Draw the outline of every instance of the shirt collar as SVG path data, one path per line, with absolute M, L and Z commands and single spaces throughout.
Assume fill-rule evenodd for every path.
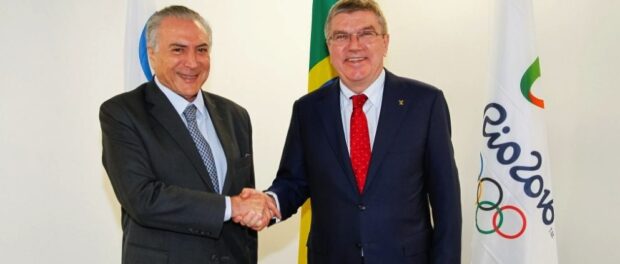
M 166 86 L 161 83 L 155 75 L 155 81 L 158 87 L 164 94 L 171 103 L 180 116 L 184 117 L 183 113 L 188 105 L 193 104 L 196 106 L 199 113 L 204 116 L 207 110 L 205 106 L 203 97 L 202 92 L 199 92 L 193 102 L 189 102 L 184 98 L 176 93 Z
M 364 94 L 368 97 L 368 101 L 373 105 L 377 105 L 383 93 L 385 80 L 385 69 L 382 69 L 381 73 L 377 78 L 367 89 L 361 93 Z M 340 85 L 341 95 L 348 99 L 347 102 L 351 102 L 350 98 L 356 94 L 351 90 L 340 80 Z

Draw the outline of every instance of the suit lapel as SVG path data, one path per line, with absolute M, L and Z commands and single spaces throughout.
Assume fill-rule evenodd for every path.
M 153 81 L 150 81 L 145 92 L 146 101 L 153 105 L 150 111 L 151 115 L 164 127 L 174 141 L 178 144 L 179 148 L 183 151 L 202 179 L 203 182 L 212 190 L 214 190 L 205 166 L 195 146 L 195 144 L 182 120 L 170 102 L 160 90 Z
M 234 131 L 230 131 L 230 126 L 227 125 L 226 120 L 223 119 L 222 107 L 216 103 L 216 101 L 207 93 L 203 91 L 203 95 L 204 101 L 209 113 L 209 115 L 213 124 L 220 142 L 224 151 L 226 159 L 227 169 L 227 175 L 225 175 L 224 184 L 222 190 L 222 194 L 227 194 L 231 186 L 231 181 L 230 177 L 231 173 L 232 163 L 234 160 L 232 157 L 234 148 L 233 144 L 234 142 L 231 137 Z
M 372 151 L 370 165 L 364 190 L 367 191 L 370 187 L 373 179 L 377 177 L 377 172 L 392 143 L 393 143 L 395 136 L 399 129 L 402 121 L 409 109 L 413 100 L 403 97 L 406 94 L 400 91 L 404 88 L 398 84 L 398 78 L 386 70 L 386 76 L 380 116 L 378 124 Z
M 358 193 L 354 176 L 352 169 L 348 150 L 344 136 L 340 105 L 340 88 L 338 79 L 334 79 L 330 85 L 322 89 L 327 89 L 317 105 L 317 111 L 323 124 L 323 130 L 325 133 L 329 143 L 343 170 L 354 192 Z

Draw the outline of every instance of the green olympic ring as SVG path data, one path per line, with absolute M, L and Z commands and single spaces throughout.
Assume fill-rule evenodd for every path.
M 494 233 L 496 229 L 494 227 L 490 230 L 483 230 L 479 227 L 478 222 L 478 212 L 481 207 L 480 205 L 484 205 L 493 206 L 495 205 L 491 202 L 489 201 L 483 201 L 479 202 L 477 207 L 476 210 L 476 219 L 475 217 L 476 223 L 476 227 L 479 232 L 483 234 L 489 234 Z M 502 226 L 503 220 L 503 214 L 500 208 L 496 205 L 495 209 L 499 215 L 499 222 L 497 226 L 497 230 L 498 229 Z

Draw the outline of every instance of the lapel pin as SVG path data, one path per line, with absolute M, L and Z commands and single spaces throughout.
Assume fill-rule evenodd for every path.
M 404 106 L 405 102 L 405 100 L 403 99 L 399 99 L 398 102 L 400 106 Z

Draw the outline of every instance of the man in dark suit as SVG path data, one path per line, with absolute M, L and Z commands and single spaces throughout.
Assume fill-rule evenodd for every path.
M 231 217 L 251 215 L 248 219 L 259 225 L 263 218 L 272 218 L 264 198 L 259 195 L 245 195 L 243 200 L 238 194 L 245 188 L 253 188 L 255 184 L 252 157 L 251 123 L 247 111 L 228 99 L 200 90 L 208 76 L 210 67 L 211 30 L 203 18 L 195 12 L 182 6 L 171 6 L 155 13 L 147 23 L 148 56 L 155 73 L 154 79 L 129 92 L 116 96 L 102 104 L 100 113 L 103 141 L 103 163 L 122 208 L 122 226 L 123 230 L 122 263 L 128 264 L 141 263 L 151 264 L 162 263 L 257 263 L 257 241 L 256 232 L 230 221 Z
M 278 173 L 269 191 L 277 201 L 283 219 L 290 217 L 310 197 L 312 202 L 312 216 L 310 234 L 307 242 L 309 263 L 324 264 L 363 263 L 369 264 L 382 263 L 460 263 L 461 243 L 461 213 L 459 180 L 453 154 L 449 113 L 445 99 L 440 90 L 422 82 L 396 76 L 383 68 L 383 58 L 386 54 L 389 41 L 386 22 L 377 4 L 371 0 L 342 0 L 333 5 L 327 18 L 325 31 L 331 62 L 340 76 L 295 102 L 290 125 Z

